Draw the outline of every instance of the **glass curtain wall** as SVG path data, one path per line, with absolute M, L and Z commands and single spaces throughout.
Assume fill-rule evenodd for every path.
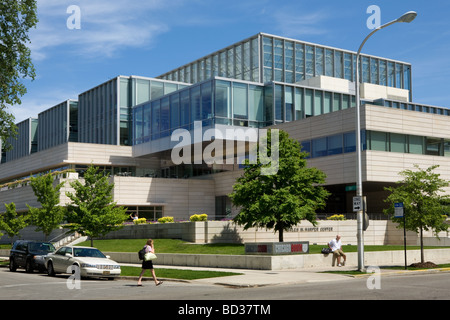
M 139 144 L 154 140 L 170 135 L 173 130 L 181 128 L 193 130 L 195 121 L 202 121 L 202 126 L 207 127 L 219 124 L 242 126 L 261 127 L 266 125 L 265 120 L 264 87 L 252 83 L 212 79 L 172 93 L 158 99 L 133 107 L 133 120 L 134 126 L 133 145 Z
M 302 87 L 298 86 L 294 86 L 278 83 L 266 85 L 266 89 L 272 87 L 271 94 L 265 96 L 265 100 L 273 99 L 273 109 L 266 102 L 266 121 L 268 125 L 292 121 L 346 109 L 355 106 L 355 97 L 352 95 Z
M 267 83 L 271 81 L 294 83 L 316 76 L 322 75 L 349 80 L 353 82 L 355 78 L 356 54 L 351 52 L 301 42 L 267 35 L 262 35 L 263 74 L 263 82 Z M 362 75 L 362 82 L 411 90 L 411 65 L 395 62 L 384 59 L 361 55 Z
M 202 58 L 177 69 L 164 74 L 157 78 L 162 79 L 189 83 L 193 84 L 202 82 L 216 76 L 255 82 L 260 82 L 259 69 L 260 64 L 259 59 L 259 35 L 235 44 L 229 47 Z

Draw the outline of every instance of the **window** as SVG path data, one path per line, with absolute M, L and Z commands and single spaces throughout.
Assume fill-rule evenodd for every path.
M 211 82 L 207 82 L 201 85 L 201 119 L 203 120 L 208 119 L 212 119 L 212 84 Z M 211 125 L 210 120 L 206 120 L 206 123 L 204 120 L 203 125 L 208 126 L 206 125 Z
M 388 151 L 388 144 L 387 133 L 381 132 L 371 131 L 368 137 L 370 141 L 369 142 L 369 149 L 371 150 L 384 151 Z
M 327 154 L 327 138 L 325 137 L 326 138 L 321 138 L 312 140 L 312 156 L 313 158 L 326 156 Z
M 314 76 L 314 47 L 307 45 L 306 46 L 306 79 L 310 78 Z
M 315 76 L 324 75 L 324 49 L 319 47 L 316 47 L 315 64 L 316 65 L 315 70 Z
M 283 99 L 283 86 L 279 85 L 275 85 L 275 120 L 282 121 L 284 121 Z
M 298 120 L 303 118 L 303 94 L 303 89 L 301 88 L 295 88 L 295 119 Z
M 347 132 L 349 133 L 344 133 L 344 153 L 347 153 L 356 152 L 356 137 L 355 132 Z
M 244 119 L 248 119 L 247 98 L 247 85 L 245 84 L 237 83 L 233 83 L 233 104 L 234 116 L 235 118 Z
M 314 116 L 317 116 L 323 114 L 322 109 L 322 91 L 315 91 L 314 106 Z
M 426 137 L 426 154 L 429 155 L 440 156 L 444 155 L 443 150 L 443 139 Z
M 293 93 L 293 88 L 291 87 L 286 86 L 285 89 L 285 120 L 288 121 L 293 121 L 294 119 L 294 112 Z
M 313 116 L 313 90 L 309 89 L 305 89 L 305 117 L 309 117 Z
M 390 151 L 393 152 L 405 153 L 406 151 L 406 136 L 402 134 L 390 133 Z
M 249 85 L 249 120 L 259 121 L 263 121 L 263 101 L 264 103 L 263 94 L 263 87 L 251 85 Z
M 215 115 L 220 117 L 224 117 L 231 118 L 231 83 L 227 81 L 222 81 L 216 80 L 215 103 Z
M 409 143 L 409 153 L 416 154 L 424 154 L 424 138 L 420 136 L 415 136 L 411 135 L 408 137 Z
M 296 43 L 295 46 L 295 73 L 296 73 L 295 77 L 295 81 L 298 82 L 304 80 L 305 66 L 304 67 L 305 61 L 305 56 L 304 58 L 305 52 L 304 45 L 302 44 Z
M 332 136 L 327 138 L 327 155 L 332 155 L 341 154 L 343 151 L 343 138 L 342 134 L 340 134 L 338 135 Z

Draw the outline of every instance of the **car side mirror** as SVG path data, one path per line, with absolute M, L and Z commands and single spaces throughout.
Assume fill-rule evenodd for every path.
M 65 256 L 71 258 L 73 257 L 72 254 L 68 253 L 66 253 Z
M 110 259 L 110 256 L 108 255 L 105 256 L 107 257 L 105 258 Z

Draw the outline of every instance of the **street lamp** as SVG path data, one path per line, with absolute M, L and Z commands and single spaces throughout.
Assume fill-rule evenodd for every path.
M 363 204 L 362 175 L 361 145 L 361 134 L 360 111 L 360 84 L 359 75 L 360 54 L 363 47 L 366 42 L 374 33 L 395 23 L 402 22 L 410 23 L 417 17 L 417 13 L 413 11 L 409 11 L 397 19 L 383 25 L 373 30 L 364 40 L 358 50 L 356 57 L 356 75 L 355 84 L 356 106 L 356 133 L 355 131 L 356 139 L 357 163 L 357 196 L 361 198 Z M 358 252 L 358 271 L 364 271 L 364 254 L 363 231 L 363 218 L 364 209 L 357 212 L 357 230 Z M 362 209 L 365 206 L 361 206 Z

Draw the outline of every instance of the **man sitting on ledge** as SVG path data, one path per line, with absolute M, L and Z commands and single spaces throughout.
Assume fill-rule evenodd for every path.
M 329 247 L 332 251 L 334 256 L 337 260 L 338 267 L 345 265 L 346 260 L 346 256 L 343 251 L 342 248 L 341 239 L 340 235 L 337 235 L 335 239 L 331 240 L 329 244 L 328 245 Z M 343 264 L 340 263 L 341 257 L 345 258 L 344 259 Z

